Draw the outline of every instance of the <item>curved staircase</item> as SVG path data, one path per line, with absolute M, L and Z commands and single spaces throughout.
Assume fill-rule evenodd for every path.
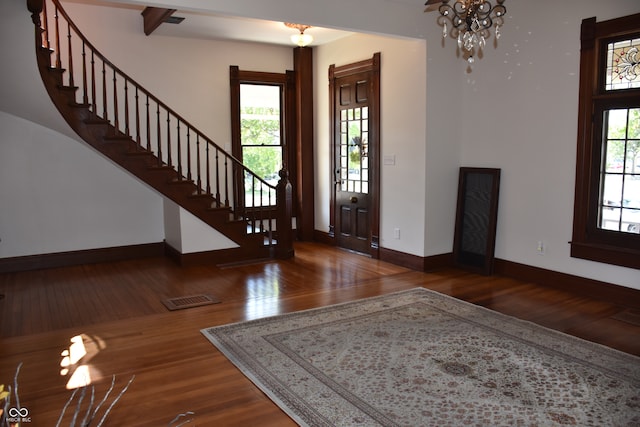
M 110 62 L 85 38 L 56 0 L 26 0 L 35 28 L 37 62 L 42 79 L 51 99 L 68 124 L 86 143 L 123 168 L 239 245 L 240 249 L 234 252 L 238 261 L 276 257 L 285 258 L 293 256 L 291 221 L 292 200 L 291 187 L 286 169 L 280 172 L 280 180 L 276 186 L 267 183 Z

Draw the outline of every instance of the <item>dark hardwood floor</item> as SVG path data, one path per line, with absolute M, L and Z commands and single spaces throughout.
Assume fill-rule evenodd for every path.
M 178 413 L 195 412 L 193 426 L 286 426 L 295 424 L 246 378 L 199 333 L 201 328 L 327 305 L 421 286 L 529 321 L 640 356 L 640 326 L 613 318 L 627 308 L 606 301 L 548 287 L 501 277 L 485 277 L 453 269 L 429 273 L 421 273 L 319 244 L 297 243 L 295 259 L 224 268 L 203 266 L 179 267 L 167 259 L 161 258 L 5 274 L 0 274 L 0 323 L 0 384 L 12 384 L 16 366 L 22 362 L 19 383 L 21 405 L 29 409 L 33 426 L 54 426 L 70 392 L 66 388 L 71 376 L 90 379 L 99 395 L 107 389 L 114 374 L 117 389 L 122 388 L 133 374 L 136 380 L 110 414 L 108 426 L 166 426 Z M 169 312 L 162 303 L 163 298 L 209 293 L 222 300 L 219 304 Z M 71 339 L 81 340 L 87 353 L 79 359 L 67 362 L 66 356 L 74 357 Z

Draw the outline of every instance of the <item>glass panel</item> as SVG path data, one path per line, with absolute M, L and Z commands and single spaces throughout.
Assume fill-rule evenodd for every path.
M 629 120 L 628 133 L 627 138 L 632 139 L 640 139 L 640 108 L 633 108 L 629 110 Z M 640 69 L 639 72 L 640 74 Z
M 601 190 L 599 207 L 599 225 L 600 229 L 631 233 L 640 233 L 640 140 L 636 136 L 640 131 L 640 109 L 623 109 L 609 110 L 604 112 L 603 122 L 605 126 L 604 133 L 605 137 L 602 163 L 601 168 Z
M 342 178 L 348 180 L 347 189 L 350 191 L 368 193 L 368 185 L 364 185 L 368 179 L 368 174 L 363 171 L 367 168 L 368 162 L 368 121 L 366 117 L 368 113 L 367 107 L 342 110 L 340 115 L 341 119 L 340 151 L 341 155 L 341 167 L 347 168 L 346 177 Z
M 605 174 L 603 178 L 603 190 L 602 205 L 606 207 L 620 207 L 622 202 L 622 175 Z
M 281 103 L 280 94 L 281 90 L 280 86 L 266 85 L 240 84 L 240 111 L 241 145 L 281 145 Z
M 624 187 L 622 201 L 622 206 L 625 208 L 640 209 L 640 176 L 634 175 L 626 175 L 624 181 Z
M 635 88 L 640 88 L 640 55 L 639 51 L 640 47 L 640 38 L 637 38 L 608 44 L 607 51 L 607 58 L 605 88 L 607 90 L 617 90 Z
M 256 147 L 251 146 L 247 147 L 243 147 L 243 162 L 248 168 L 263 179 L 273 185 L 280 179 L 278 173 L 282 168 L 282 147 L 264 146 Z

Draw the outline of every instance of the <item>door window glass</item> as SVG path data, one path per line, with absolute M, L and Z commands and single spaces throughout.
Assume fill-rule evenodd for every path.
M 369 128 L 368 107 L 360 107 L 341 110 L 340 117 L 340 190 L 344 191 L 369 194 L 369 165 L 368 160 Z

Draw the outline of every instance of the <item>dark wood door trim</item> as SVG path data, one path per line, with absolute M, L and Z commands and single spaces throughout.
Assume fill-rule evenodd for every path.
M 373 258 L 379 258 L 380 201 L 380 72 L 380 52 L 377 52 L 369 59 L 337 67 L 333 63 L 329 68 L 330 109 L 329 114 L 331 130 L 331 148 L 336 146 L 336 126 L 335 107 L 337 102 L 336 95 L 336 80 L 344 77 L 348 77 L 359 73 L 370 72 L 371 91 L 376 96 L 372 96 L 369 102 L 369 115 L 370 119 L 369 136 L 369 160 L 370 168 L 369 173 L 370 197 L 371 201 L 370 214 L 370 229 L 371 239 L 369 253 Z M 330 184 L 332 189 L 330 193 L 330 227 L 329 234 L 335 241 L 336 208 L 336 195 L 335 172 L 337 167 L 332 148 L 330 159 Z
M 296 122 L 296 156 L 297 174 L 289 178 L 296 183 L 297 194 L 296 207 L 296 216 L 297 236 L 299 240 L 310 241 L 314 238 L 315 221 L 314 184 L 315 180 L 314 173 L 314 119 L 313 52 L 311 47 L 298 47 L 293 49 L 294 55 Z M 292 176 L 296 171 L 291 171 Z

